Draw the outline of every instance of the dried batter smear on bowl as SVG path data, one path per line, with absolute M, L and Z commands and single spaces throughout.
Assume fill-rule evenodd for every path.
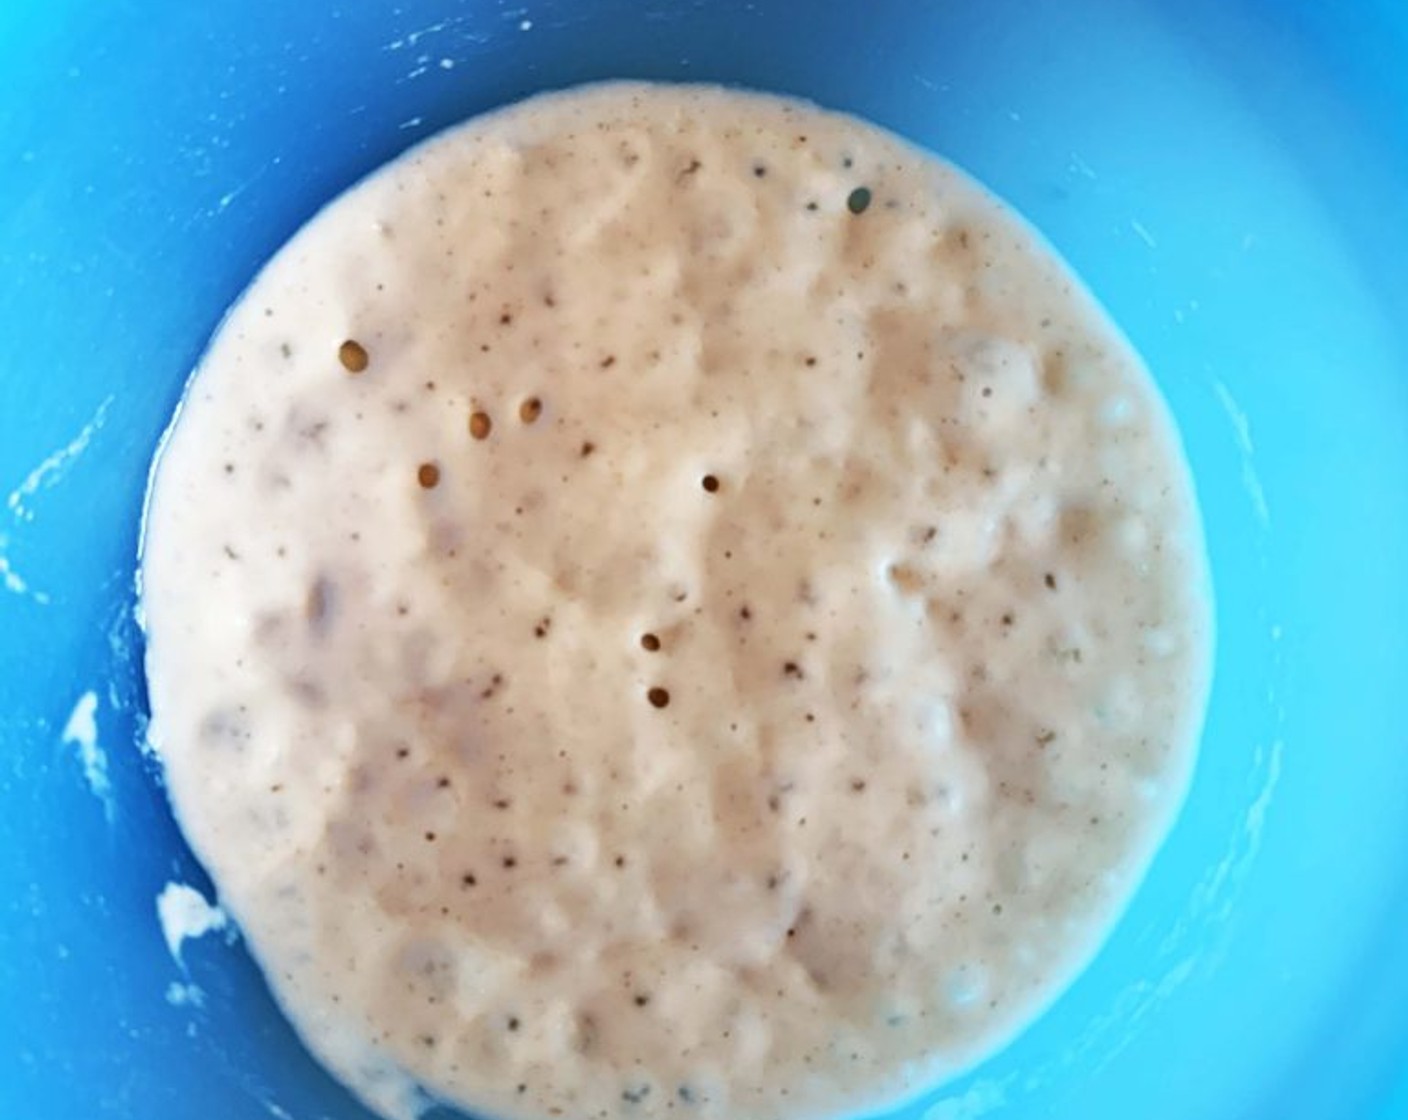
M 710 88 L 606 85 L 533 100 L 433 138 L 339 198 L 280 251 L 232 311 L 197 372 L 155 474 L 143 565 L 153 727 L 176 813 L 310 1050 L 376 1109 L 402 1119 L 433 1097 L 502 1118 L 814 1118 L 904 1099 L 1003 1046 L 1069 982 L 1112 927 L 1178 808 L 1191 770 L 1206 688 L 1211 624 L 1200 524 L 1176 434 L 1148 373 L 1071 273 L 1020 220 L 954 169 L 864 123 L 796 102 Z

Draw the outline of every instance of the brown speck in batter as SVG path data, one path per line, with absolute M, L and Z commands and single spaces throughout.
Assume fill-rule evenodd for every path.
M 715 493 L 720 489 L 720 481 L 714 474 L 706 474 L 701 480 L 701 486 L 706 492 Z
M 525 424 L 532 424 L 538 420 L 542 413 L 543 406 L 540 398 L 534 396 L 526 399 L 520 404 L 519 411 L 520 420 Z
M 670 702 L 670 693 L 664 688 L 657 686 L 648 689 L 647 698 L 652 705 L 659 709 L 665 708 Z
M 341 343 L 338 352 L 339 360 L 344 368 L 350 373 L 357 374 L 365 371 L 369 364 L 369 356 L 367 350 L 357 341 L 349 339 Z
M 475 440 L 486 440 L 492 431 L 492 421 L 488 413 L 481 410 L 477 410 L 471 413 L 469 420 L 469 432 Z
M 654 652 L 660 650 L 661 646 L 661 642 L 658 636 L 652 633 L 644 633 L 640 639 L 640 643 L 643 649 L 649 652 Z
M 440 468 L 435 463 L 427 462 L 419 466 L 417 472 L 417 480 L 420 486 L 425 489 L 434 489 L 439 483 L 441 475 Z
M 310 628 L 314 632 L 320 634 L 326 631 L 332 619 L 335 591 L 335 586 L 327 577 L 319 576 L 311 585 L 305 598 L 304 614 Z

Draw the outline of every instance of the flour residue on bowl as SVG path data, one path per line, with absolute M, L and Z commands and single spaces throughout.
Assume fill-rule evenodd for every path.
M 144 567 L 152 727 L 178 817 L 310 1048 L 377 1109 L 405 1117 L 433 1094 L 500 1117 L 816 1117 L 892 1103 L 968 1066 L 1010 1039 L 1078 972 L 1120 912 L 1182 801 L 1207 684 L 1210 625 L 1200 526 L 1179 444 L 1146 371 L 1065 268 L 1014 216 L 959 174 L 871 127 L 800 104 L 711 89 L 625 85 L 536 100 L 433 140 L 338 200 L 277 256 L 233 311 L 197 374 L 154 481 Z
M 46 606 L 51 602 L 49 593 L 33 584 L 21 571 L 13 551 L 35 516 L 34 500 L 38 494 L 58 485 L 104 425 L 112 398 L 108 397 L 101 402 L 93 415 L 68 443 L 46 455 L 6 497 L 5 507 L 9 522 L 9 531 L 0 530 L 0 587 L 12 594 L 28 599 L 37 605 Z
M 185 942 L 227 928 L 227 916 L 221 908 L 211 903 L 196 888 L 172 880 L 165 885 L 156 900 L 156 910 L 163 938 L 174 961 L 182 964 L 182 948 Z
M 61 733 L 61 743 L 75 748 L 86 785 L 103 806 L 106 815 L 111 821 L 114 809 L 107 756 L 99 742 L 97 721 L 98 695 L 91 690 L 82 694 L 72 710 Z

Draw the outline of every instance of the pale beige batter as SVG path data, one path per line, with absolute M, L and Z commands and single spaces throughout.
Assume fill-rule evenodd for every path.
M 336 202 L 275 258 L 231 314 L 197 375 L 156 474 L 143 564 L 154 735 L 182 825 L 310 1048 L 376 1108 L 403 1117 L 418 1106 L 414 1086 L 501 1117 L 814 1117 L 912 1094 L 1010 1040 L 1089 957 L 1121 910 L 1180 803 L 1192 761 L 1208 671 L 1209 607 L 1196 509 L 1176 438 L 1148 375 L 1060 262 L 1013 216 L 959 174 L 867 125 L 801 104 L 713 89 L 612 85 L 532 101 L 429 141 Z

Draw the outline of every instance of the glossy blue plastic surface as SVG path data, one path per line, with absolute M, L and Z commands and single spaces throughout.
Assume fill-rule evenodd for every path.
M 868 116 L 959 162 L 1027 215 L 1079 269 L 1150 361 L 1182 427 L 1205 511 L 1218 604 L 1218 667 L 1199 772 L 1185 813 L 1121 928 L 1080 982 L 1012 1048 L 905 1113 L 925 1120 L 1401 1120 L 1408 1115 L 1408 203 L 1408 6 L 1191 0 L 952 0 L 920 2 L 538 0 L 321 4 L 21 1 L 0 8 L 0 497 L 0 773 L 0 1118 L 365 1120 L 366 1116 L 300 1049 L 236 938 L 189 941 L 178 964 L 163 941 L 153 899 L 169 880 L 210 887 L 180 840 L 141 742 L 144 698 L 131 585 L 146 467 L 188 373 L 221 315 L 268 255 L 330 197 L 416 140 L 468 115 L 542 88 L 613 76 L 726 81 L 797 94 Z M 62 733 L 76 703 L 91 690 L 109 790 Z M 203 1006 L 169 1001 L 172 984 L 199 986 Z

